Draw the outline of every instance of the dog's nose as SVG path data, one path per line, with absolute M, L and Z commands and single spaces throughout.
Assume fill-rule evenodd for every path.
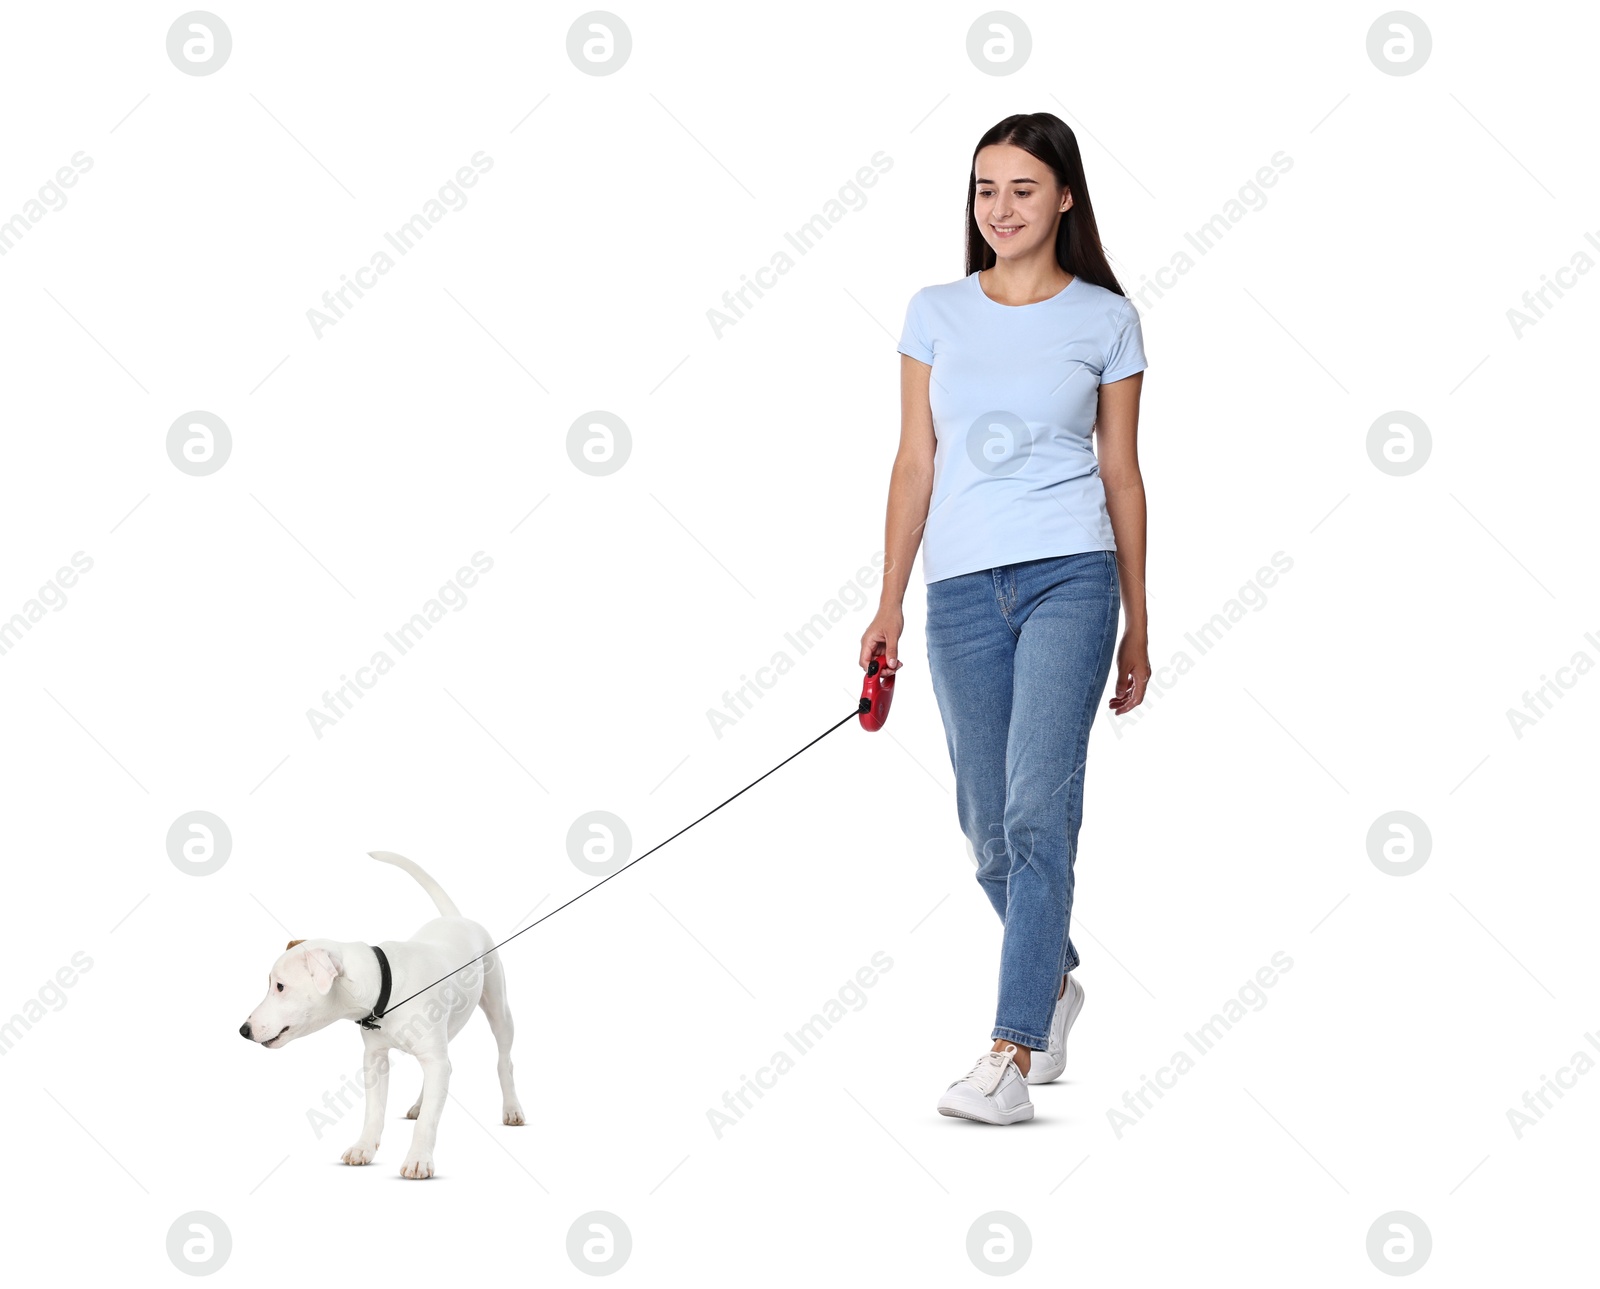
M 248 1040 L 252 1040 L 251 1027 L 248 1020 L 238 1029 L 241 1036 Z

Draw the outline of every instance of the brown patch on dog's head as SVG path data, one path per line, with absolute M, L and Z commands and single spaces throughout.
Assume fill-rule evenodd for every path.
M 285 951 L 292 949 L 298 945 L 305 942 L 303 939 L 296 939 L 288 942 Z

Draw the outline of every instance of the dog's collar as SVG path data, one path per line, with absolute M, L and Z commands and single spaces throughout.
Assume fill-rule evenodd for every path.
M 378 1023 L 384 1016 L 391 993 L 392 977 L 389 962 L 382 949 L 374 945 L 370 947 L 377 958 L 381 979 L 378 999 L 372 1011 L 358 1022 L 361 1027 L 368 1029 L 377 1029 L 382 1027 Z

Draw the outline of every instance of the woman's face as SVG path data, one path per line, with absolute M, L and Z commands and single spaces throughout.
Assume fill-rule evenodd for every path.
M 1018 260 L 1039 252 L 1040 247 L 1048 247 L 1052 256 L 1058 221 L 1062 212 L 1072 206 L 1071 196 L 1057 182 L 1050 167 L 1031 154 L 1011 144 L 995 144 L 980 149 L 975 160 L 974 218 L 983 236 L 999 259 Z

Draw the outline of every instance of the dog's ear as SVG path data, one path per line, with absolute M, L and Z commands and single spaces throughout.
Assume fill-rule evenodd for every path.
M 337 951 L 319 947 L 307 951 L 304 956 L 314 984 L 319 994 L 326 995 L 331 988 L 336 977 L 342 974 L 342 963 Z
M 296 939 L 288 942 L 286 946 L 286 951 L 292 949 L 298 945 L 304 943 L 304 939 Z

